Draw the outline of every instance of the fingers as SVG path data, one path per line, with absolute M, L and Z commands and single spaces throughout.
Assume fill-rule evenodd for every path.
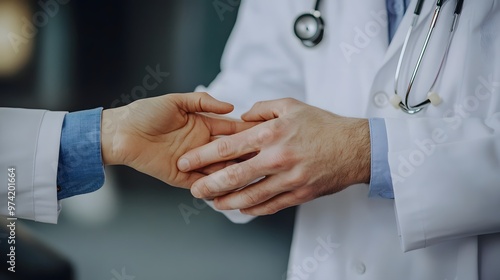
M 258 154 L 256 153 L 252 153 L 243 156 L 237 159 L 228 161 L 215 163 L 197 170 L 198 171 L 203 174 L 208 175 L 209 175 L 225 168 L 231 165 L 236 164 L 249 159 L 252 158 Z
M 186 175 L 187 177 L 180 181 L 176 181 L 179 183 L 172 183 L 168 178 L 166 179 L 161 179 L 166 183 L 172 185 L 172 186 L 181 188 L 188 189 L 192 186 L 192 184 L 204 177 L 206 175 L 199 172 L 190 172 Z
M 234 108 L 234 106 L 228 103 L 220 101 L 214 98 L 207 93 L 197 92 L 198 93 L 175 94 L 171 94 L 167 95 L 167 98 L 172 98 L 179 108 L 185 111 L 190 113 L 201 112 L 209 112 L 219 114 L 226 114 L 231 112 Z
M 178 169 L 184 172 L 198 169 L 214 163 L 219 162 L 236 159 L 240 157 L 254 152 L 258 152 L 261 146 L 266 139 L 269 138 L 270 132 L 265 124 L 261 124 L 239 133 L 233 135 L 220 138 L 203 146 L 194 149 L 181 156 L 178 161 Z
M 282 174 L 272 175 L 265 178 L 256 183 L 250 185 L 241 190 L 216 198 L 214 201 L 216 208 L 220 210 L 246 209 L 263 203 L 280 194 L 287 191 L 287 190 L 284 184 L 286 181 Z
M 251 109 L 240 117 L 245 121 L 264 121 L 273 119 L 278 117 L 283 114 L 283 113 L 287 107 L 300 103 L 300 102 L 294 99 L 290 98 L 284 98 L 286 99 L 281 99 L 269 101 L 264 101 L 255 103 Z
M 198 171 L 203 174 L 208 175 L 212 174 L 229 166 L 238 163 L 238 161 L 225 161 L 227 162 L 222 162 L 216 163 L 200 169 L 196 171 Z
M 291 192 L 286 192 L 278 195 L 262 203 L 252 207 L 240 210 L 241 213 L 249 215 L 256 216 L 270 215 L 287 208 L 299 205 L 305 202 L 297 193 L 298 190 Z
M 191 193 L 198 198 L 211 198 L 221 196 L 245 186 L 251 183 L 256 179 L 265 176 L 268 171 L 264 168 L 260 168 L 262 165 L 258 156 L 249 160 L 236 164 L 231 165 L 208 176 L 202 178 L 194 183 L 191 188 Z
M 204 116 L 205 118 L 204 120 L 206 124 L 210 131 L 211 135 L 231 135 L 248 129 L 260 123 L 256 122 L 245 122 L 234 120 L 229 119 L 219 118 L 208 116 Z

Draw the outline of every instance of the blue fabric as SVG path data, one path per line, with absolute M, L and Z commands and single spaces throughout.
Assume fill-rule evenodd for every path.
M 101 145 L 100 136 L 102 108 L 65 114 L 61 135 L 59 161 L 57 177 L 58 193 L 58 200 L 64 199 L 73 196 L 88 193 L 98 190 L 104 183 L 104 171 L 101 153 Z
M 394 196 L 393 188 L 390 171 L 388 160 L 388 142 L 386 129 L 386 125 L 384 119 L 377 118 L 369 119 L 371 147 L 371 176 L 369 190 L 369 196 L 374 197 L 378 196 L 384 198 L 392 199 Z
M 386 0 L 386 5 L 388 17 L 389 38 L 389 42 L 391 41 L 395 34 L 404 15 L 411 0 Z

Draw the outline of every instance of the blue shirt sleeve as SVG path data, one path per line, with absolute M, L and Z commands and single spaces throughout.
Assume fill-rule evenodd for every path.
M 385 121 L 379 118 L 373 118 L 369 120 L 371 147 L 371 176 L 369 190 L 369 196 L 374 197 L 379 196 L 383 198 L 393 199 L 394 195 L 388 159 L 388 142 Z
M 88 193 L 98 190 L 104 183 L 104 171 L 101 153 L 101 143 L 100 139 L 101 135 L 101 121 L 102 107 L 97 109 L 81 111 L 67 114 L 64 119 L 61 135 L 57 180 L 58 190 L 58 200 L 64 199 L 73 196 Z

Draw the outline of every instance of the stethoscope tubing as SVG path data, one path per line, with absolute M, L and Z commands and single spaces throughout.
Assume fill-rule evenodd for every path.
M 411 93 L 414 84 L 427 50 L 440 14 L 443 6 L 446 1 L 441 0 L 437 0 L 430 26 L 425 39 L 415 66 L 409 81 L 404 100 L 399 101 L 398 107 L 408 114 L 414 114 L 419 112 L 432 101 L 428 98 L 422 102 L 414 106 L 410 105 L 409 100 Z M 394 89 L 395 97 L 400 96 L 398 95 L 399 81 L 401 76 L 402 64 L 407 50 L 408 44 L 418 20 L 425 0 L 419 0 L 416 5 L 413 20 L 406 35 L 400 56 L 398 62 L 395 75 Z M 434 91 L 439 80 L 440 74 L 446 63 L 457 26 L 458 22 L 463 6 L 463 0 L 457 0 L 453 21 L 448 42 L 445 53 L 439 67 L 438 72 L 428 93 L 437 95 Z

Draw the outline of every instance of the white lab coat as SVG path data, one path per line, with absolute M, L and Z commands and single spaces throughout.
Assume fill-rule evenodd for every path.
M 7 198 L 15 195 L 13 217 L 21 218 L 50 223 L 56 223 L 59 209 L 57 199 L 57 168 L 62 124 L 66 112 L 52 112 L 44 110 L 36 110 L 0 108 L 0 199 L 0 215 L 11 217 Z M 8 168 L 15 168 L 15 193 L 8 194 Z
M 322 1 L 321 10 L 326 24 L 324 40 L 311 50 L 303 46 L 293 33 L 293 23 L 297 16 L 312 9 L 315 0 L 253 0 L 242 2 L 237 22 L 226 48 L 221 65 L 222 71 L 208 88 L 199 87 L 220 99 L 235 104 L 238 115 L 249 108 L 257 101 L 291 97 L 344 116 L 357 117 L 383 117 L 386 121 L 389 150 L 388 156 L 396 200 L 368 198 L 368 185 L 355 185 L 340 193 L 318 199 L 300 206 L 297 216 L 289 263 L 288 279 L 382 279 L 386 280 L 459 279 L 500 279 L 500 88 L 500 0 L 465 1 L 463 13 L 437 89 L 444 102 L 412 117 L 390 106 L 389 99 L 393 93 L 395 68 L 405 36 L 412 19 L 415 1 L 410 6 L 392 42 L 389 46 L 385 0 L 355 1 Z M 448 1 L 440 18 L 410 100 L 413 105 L 424 100 L 437 72 L 447 41 L 456 1 Z M 426 1 L 404 64 L 400 92 L 404 91 L 429 25 L 435 1 Z

